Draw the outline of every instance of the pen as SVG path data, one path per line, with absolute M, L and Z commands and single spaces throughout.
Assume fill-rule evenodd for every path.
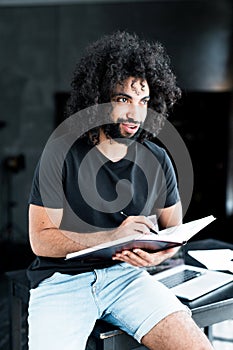
M 120 214 L 127 218 L 128 216 L 129 215 L 125 214 L 122 210 L 120 213 Z M 153 234 L 159 235 L 157 234 L 159 233 L 154 230 L 150 228 L 150 232 L 155 233 Z

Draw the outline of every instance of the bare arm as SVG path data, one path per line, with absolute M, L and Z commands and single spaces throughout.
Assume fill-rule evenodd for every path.
M 29 210 L 29 236 L 32 249 L 35 254 L 40 256 L 55 257 L 64 257 L 68 253 L 80 250 L 102 243 L 120 238 L 129 235 L 140 232 L 141 233 L 148 234 L 150 228 L 154 228 L 149 220 L 143 216 L 130 217 L 130 219 L 126 219 L 120 226 L 113 230 L 90 233 L 82 233 L 66 231 L 59 229 L 63 214 L 63 209 L 50 209 L 35 205 L 30 205 Z
M 157 216 L 159 219 L 160 226 L 163 228 L 180 225 L 182 222 L 182 206 L 180 200 L 179 202 L 172 206 L 167 208 L 159 209 L 157 211 Z

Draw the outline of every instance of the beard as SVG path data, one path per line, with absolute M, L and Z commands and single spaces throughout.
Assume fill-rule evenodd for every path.
M 106 136 L 109 137 L 119 143 L 125 144 L 128 145 L 137 140 L 142 131 L 142 123 L 137 123 L 141 125 L 140 126 L 136 133 L 133 135 L 130 134 L 126 135 L 122 135 L 120 128 L 120 123 L 122 123 L 126 122 L 124 119 L 121 119 L 119 118 L 116 123 L 112 123 L 103 125 L 102 128 Z M 130 120 L 130 119 L 126 121 L 130 123 L 134 123 L 136 124 L 134 120 Z

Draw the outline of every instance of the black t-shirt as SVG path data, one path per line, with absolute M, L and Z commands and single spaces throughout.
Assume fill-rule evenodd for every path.
M 146 141 L 142 144 L 133 141 L 129 146 L 126 156 L 119 161 L 113 162 L 104 156 L 96 147 L 92 147 L 85 138 L 72 142 L 72 138 L 60 137 L 51 142 L 46 148 L 35 171 L 29 203 L 50 208 L 63 208 L 63 216 L 60 228 L 67 231 L 88 233 L 111 229 L 120 225 L 123 219 L 119 211 L 123 211 L 128 215 L 146 215 L 154 214 L 156 209 L 172 206 L 180 200 L 174 170 L 166 151 L 150 141 Z M 103 262 L 94 265 L 87 262 L 80 262 L 58 258 L 47 258 L 38 256 L 28 269 L 28 274 L 32 287 L 36 287 L 40 281 L 58 271 L 62 273 L 75 274 L 90 271 L 96 268 L 103 268 L 118 263 L 113 260 L 107 263 Z

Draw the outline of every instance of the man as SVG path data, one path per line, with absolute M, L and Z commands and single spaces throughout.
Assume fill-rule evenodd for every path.
M 175 77 L 169 66 L 169 60 L 161 44 L 147 42 L 125 32 L 118 32 L 112 35 L 104 37 L 89 47 L 75 70 L 71 95 L 68 105 L 68 116 L 73 116 L 71 130 L 51 140 L 44 151 L 34 177 L 29 208 L 29 229 L 31 246 L 37 258 L 28 269 L 28 275 L 32 285 L 29 308 L 29 349 L 84 350 L 89 336 L 97 319 L 103 319 L 121 328 L 151 349 L 212 349 L 207 338 L 191 319 L 189 310 L 164 286 L 148 274 L 145 267 L 156 265 L 175 254 L 176 248 L 154 254 L 139 249 L 118 253 L 109 261 L 94 262 L 65 260 L 66 254 L 140 232 L 147 235 L 155 225 L 147 216 L 156 214 L 161 228 L 180 224 L 182 220 L 182 210 L 174 172 L 166 151 L 147 140 L 157 134 L 169 109 L 180 96 L 180 90 L 176 85 Z M 123 218 L 122 211 L 129 217 Z M 156 113 L 149 113 L 149 107 Z

